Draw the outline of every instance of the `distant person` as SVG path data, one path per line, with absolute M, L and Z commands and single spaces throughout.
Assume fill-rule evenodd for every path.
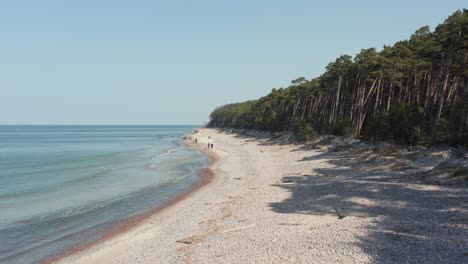
M 198 142 L 196 137 L 195 140 L 196 145 Z

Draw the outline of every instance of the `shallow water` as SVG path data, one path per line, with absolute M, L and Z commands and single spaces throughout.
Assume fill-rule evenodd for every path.
M 181 137 L 196 127 L 190 126 L 0 126 L 0 263 L 34 263 L 58 255 L 74 246 L 95 240 L 115 223 L 143 213 L 155 208 L 193 186 L 200 179 L 197 170 L 209 162 L 206 157 L 182 145 Z

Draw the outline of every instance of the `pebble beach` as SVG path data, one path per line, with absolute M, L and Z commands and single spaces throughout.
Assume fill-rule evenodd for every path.
M 320 149 L 308 149 L 301 145 L 275 144 L 270 141 L 211 129 L 199 129 L 185 143 L 213 158 L 209 170 L 215 174 L 207 183 L 173 204 L 155 213 L 128 230 L 80 251 L 54 261 L 58 263 L 276 263 L 465 263 L 468 259 L 468 189 L 461 187 L 453 187 L 407 182 L 393 172 L 382 172 L 355 162 L 350 158 Z M 214 149 L 207 149 L 208 135 L 214 141 Z M 193 143 L 194 138 L 198 139 L 198 144 Z

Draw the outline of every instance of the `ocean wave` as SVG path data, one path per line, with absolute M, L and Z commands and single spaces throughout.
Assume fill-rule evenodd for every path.
M 42 193 L 48 193 L 65 188 L 67 186 L 71 186 L 76 187 L 76 184 L 82 183 L 90 180 L 94 180 L 97 178 L 104 176 L 109 173 L 115 169 L 104 169 L 91 174 L 86 176 L 73 179 L 69 180 L 65 180 L 60 182 L 56 182 L 53 184 L 46 186 L 39 186 L 21 190 L 17 190 L 13 193 L 0 194 L 0 199 L 9 199 L 21 197 L 23 198 L 28 197 L 35 196 Z
M 183 176 L 172 181 L 172 183 L 175 183 L 186 178 L 187 177 L 193 174 L 194 172 L 193 168 L 191 171 L 190 169 L 190 172 L 184 175 Z
M 90 201 L 84 205 L 71 207 L 63 208 L 57 211 L 53 211 L 30 216 L 24 219 L 18 220 L 11 224 L 16 228 L 27 225 L 33 225 L 40 226 L 42 225 L 47 226 L 53 223 L 62 223 L 66 221 L 80 216 L 89 213 L 95 212 L 104 209 L 102 208 L 110 207 L 121 200 L 125 199 L 125 195 L 121 197 L 116 197 L 111 199 L 100 201 Z
M 199 153 L 185 151 L 178 136 L 183 134 L 189 128 L 151 128 L 140 134 L 140 128 L 131 130 L 123 136 L 115 135 L 116 127 L 99 131 L 98 135 L 86 132 L 95 132 L 101 128 L 77 129 L 65 137 L 58 137 L 56 133 L 33 134 L 22 137 L 15 133 L 6 138 L 0 139 L 9 144 L 17 145 L 15 152 L 6 153 L 7 159 L 2 160 L 0 165 L 0 208 L 5 204 L 6 212 L 0 218 L 0 263 L 33 263 L 31 259 L 39 260 L 49 254 L 55 254 L 79 244 L 108 229 L 109 225 L 151 210 L 194 184 L 198 178 L 190 176 L 195 170 L 185 170 L 205 162 Z M 152 136 L 159 133 L 164 140 L 155 140 Z M 35 131 L 39 128 L 27 128 Z
M 22 176 L 28 176 L 32 174 L 41 174 L 63 172 L 80 169 L 83 168 L 82 163 L 86 163 L 86 168 L 91 168 L 100 167 L 112 163 L 119 162 L 116 160 L 108 160 L 110 159 L 125 155 L 127 156 L 121 158 L 128 158 L 128 154 L 139 152 L 147 151 L 152 148 L 138 148 L 133 150 L 110 152 L 111 153 L 93 155 L 85 156 L 80 156 L 69 159 L 63 160 L 58 161 L 62 167 L 54 168 L 57 164 L 57 160 L 50 161 L 46 162 L 42 161 L 34 163 L 28 164 L 30 165 L 20 164 L 17 166 L 10 166 L 6 169 L 14 171 L 13 173 L 6 173 L 1 176 L 4 177 L 8 177 L 13 176 L 17 177 Z M 147 160 L 153 157 L 150 155 L 146 155 L 136 160 L 134 155 L 132 161 L 134 162 Z M 19 168 L 22 169 L 31 169 L 30 171 L 22 172 L 15 172 L 14 170 Z M 89 164 L 89 161 L 93 161 L 94 163 Z M 70 166 L 64 166 L 62 165 L 69 165 Z
M 27 254 L 35 250 L 39 250 L 43 249 L 49 245 L 56 243 L 63 243 L 66 239 L 72 245 L 74 240 L 80 237 L 89 239 L 92 235 L 97 235 L 97 231 L 99 227 L 112 222 L 112 220 L 106 221 L 102 219 L 100 221 L 84 222 L 79 222 L 81 225 L 74 225 L 74 219 L 79 217 L 87 213 L 96 212 L 104 207 L 111 205 L 109 204 L 101 204 L 87 209 L 81 208 L 69 209 L 56 213 L 50 213 L 41 217 L 33 217 L 15 223 L 15 225 L 5 230 L 0 230 L 0 233 L 5 233 L 10 235 L 10 239 L 5 237 L 10 244 L 3 251 L 0 251 L 0 263 L 6 263 L 10 260 L 22 255 Z M 30 232 L 36 232 L 37 229 L 44 231 L 34 236 L 26 234 Z M 53 229 L 49 229 L 50 224 L 57 227 Z M 11 239 L 12 234 L 15 238 L 12 242 Z
M 151 164 L 146 166 L 151 169 L 156 170 L 159 166 L 155 164 Z
M 185 148 L 185 146 L 181 146 L 179 147 L 173 148 L 168 150 L 164 152 L 153 156 L 153 158 L 155 158 L 169 155 L 178 151 Z

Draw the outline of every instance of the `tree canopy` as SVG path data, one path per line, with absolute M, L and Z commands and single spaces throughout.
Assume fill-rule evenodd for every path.
M 293 131 L 301 135 L 307 135 L 315 132 L 355 136 L 369 139 L 388 140 L 398 143 L 415 144 L 448 143 L 468 145 L 468 9 L 456 11 L 432 32 L 427 26 L 420 28 L 407 40 L 400 41 L 391 46 L 385 46 L 379 52 L 375 48 L 363 49 L 353 58 L 348 55 L 343 55 L 327 65 L 325 72 L 320 76 L 310 80 L 300 77 L 292 81 L 290 87 L 274 89 L 267 95 L 257 100 L 225 105 L 217 108 L 210 115 L 209 127 L 240 128 L 269 130 L 274 131 Z

